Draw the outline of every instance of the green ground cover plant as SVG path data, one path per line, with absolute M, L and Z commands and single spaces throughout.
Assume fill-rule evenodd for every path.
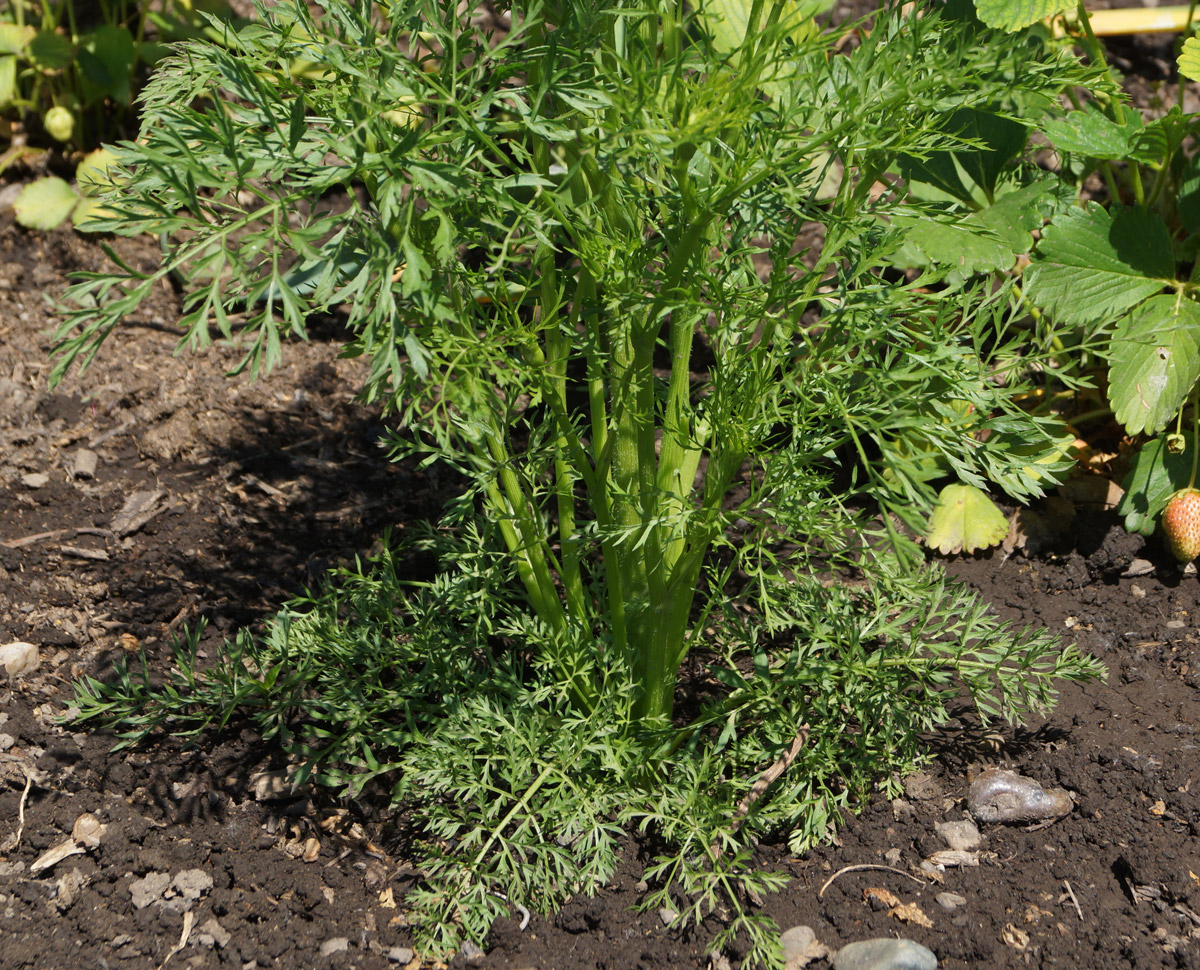
M 338 309 L 353 336 L 343 351 L 371 361 L 363 399 L 382 401 L 392 417 L 391 453 L 454 466 L 466 488 L 419 544 L 440 563 L 432 579 L 406 577 L 392 549 L 287 606 L 263 633 L 239 632 L 207 667 L 197 664 L 198 629 L 179 643 L 165 682 L 143 665 L 79 683 L 79 716 L 116 726 L 129 744 L 160 728 L 196 734 L 246 716 L 295 756 L 299 779 L 384 792 L 414 820 L 423 884 L 404 899 L 422 946 L 439 951 L 485 937 L 492 918 L 514 904 L 545 910 L 610 878 L 624 832 L 639 826 L 661 841 L 647 906 L 668 905 L 688 925 L 716 918 L 715 949 L 740 936 L 750 965 L 780 965 L 775 929 L 748 901 L 782 883 L 752 864 L 756 839 L 783 838 L 799 853 L 924 757 L 923 739 L 964 695 L 983 719 L 1020 720 L 1049 708 L 1058 681 L 1100 677 L 1102 666 L 1043 632 L 1011 630 L 924 560 L 917 542 L 947 474 L 979 493 L 992 482 L 1016 498 L 1035 497 L 1067 469 L 1060 418 L 1022 406 L 1059 349 L 1049 325 L 1027 329 L 1009 270 L 1060 197 L 1020 187 L 1030 123 L 1095 73 L 1036 36 L 1018 42 L 967 17 L 889 7 L 845 46 L 813 18 L 824 4 L 522 4 L 503 34 L 482 34 L 465 14 L 434 0 L 260 4 L 257 23 L 182 45 L 161 62 L 144 95 L 140 138 L 119 144 L 96 228 L 164 239 L 162 266 L 148 275 L 123 264 L 82 276 L 71 292 L 54 375 L 88 359 L 164 277 L 183 286 L 183 347 L 203 348 L 214 330 L 246 347 L 243 369 L 269 369 L 314 311 Z M 698 702 L 676 709 L 683 663 L 706 672 Z M 947 244 L 981 239 L 966 261 L 942 258 Z M 765 794 L 753 784 L 780 763 L 789 767 Z

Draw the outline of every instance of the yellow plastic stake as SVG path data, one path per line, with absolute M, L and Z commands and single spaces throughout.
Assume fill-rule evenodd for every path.
M 1181 32 L 1188 29 L 1189 3 L 1175 6 L 1155 8 L 1132 8 L 1089 11 L 1089 17 L 1093 32 L 1098 36 L 1114 36 L 1145 33 Z M 1055 19 L 1054 28 L 1056 37 L 1075 32 L 1069 29 L 1071 20 Z

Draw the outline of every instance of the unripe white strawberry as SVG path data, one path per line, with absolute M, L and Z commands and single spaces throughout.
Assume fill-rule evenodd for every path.
M 63 106 L 50 107 L 43 119 L 43 125 L 47 133 L 60 142 L 66 142 L 71 138 L 74 131 L 75 120 L 71 111 Z
M 1176 492 L 1170 499 L 1164 509 L 1162 519 L 1163 528 L 1169 549 L 1180 562 L 1190 562 L 1200 554 L 1200 490 L 1193 488 L 1187 488 Z

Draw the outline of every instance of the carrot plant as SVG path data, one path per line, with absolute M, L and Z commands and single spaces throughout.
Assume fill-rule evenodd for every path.
M 261 4 L 258 24 L 176 50 L 146 89 L 141 138 L 117 147 L 119 188 L 100 200 L 113 233 L 153 232 L 166 240 L 161 268 L 146 274 L 124 265 L 80 278 L 60 338 L 56 377 L 86 359 L 166 276 L 184 283 L 183 346 L 203 347 L 213 327 L 245 346 L 244 368 L 270 368 L 313 310 L 338 308 L 354 335 L 344 352 L 371 361 L 363 398 L 382 401 L 393 415 L 392 452 L 452 463 L 469 485 L 425 542 L 442 564 L 432 582 L 405 581 L 389 554 L 282 612 L 265 637 L 236 636 L 211 672 L 195 667 L 195 638 L 177 647 L 175 672 L 161 690 L 130 670 L 79 685 L 81 714 L 120 725 L 131 743 L 161 724 L 196 731 L 244 712 L 289 746 L 309 775 L 352 790 L 385 783 L 424 828 L 423 885 L 406 900 L 427 945 L 447 948 L 463 935 L 479 939 L 509 902 L 544 909 L 611 876 L 621 825 L 653 826 L 675 848 L 652 866 L 653 898 L 696 923 L 717 909 L 752 940 L 752 962 L 778 964 L 778 948 L 744 898 L 780 884 L 752 866 L 752 839 L 782 829 L 798 852 L 832 832 L 839 815 L 921 759 L 921 740 L 964 684 L 982 716 L 1021 719 L 1051 704 L 1057 679 L 1097 677 L 1100 665 L 1043 634 L 1008 630 L 938 574 L 911 566 L 912 545 L 889 514 L 874 523 L 849 500 L 870 495 L 899 514 L 927 500 L 932 455 L 969 481 L 1037 495 L 1055 464 L 1053 427 L 1017 406 L 1027 377 L 1010 363 L 1045 353 L 1011 325 L 1009 290 L 936 264 L 907 281 L 890 269 L 922 210 L 888 176 L 901 161 L 985 149 L 946 118 L 955 112 L 999 117 L 1013 92 L 1044 101 L 1071 75 L 1035 65 L 1039 52 L 930 12 L 886 12 L 842 54 L 813 18 L 822 3 L 591 4 L 569 0 L 521 5 L 502 34 L 480 32 L 466 13 L 434 0 L 331 1 Z M 676 711 L 679 672 L 686 659 L 711 669 L 711 697 Z M 771 797 L 742 803 L 759 773 L 795 746 L 791 772 Z M 818 576 L 851 567 L 869 580 L 861 589 L 832 588 Z

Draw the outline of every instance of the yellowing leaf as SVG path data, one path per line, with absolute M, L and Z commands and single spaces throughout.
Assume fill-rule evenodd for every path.
M 17 222 L 28 228 L 40 230 L 54 229 L 66 219 L 78 202 L 78 194 L 66 181 L 56 176 L 46 176 L 26 185 L 16 199 L 14 206 Z
M 926 544 L 944 554 L 963 552 L 969 553 L 998 544 L 1007 536 L 1009 526 L 1005 516 L 986 494 L 974 486 L 953 483 L 942 489 L 928 525 Z
M 1195 37 L 1190 37 L 1185 40 L 1178 58 L 1178 70 L 1181 75 L 1192 80 L 1200 80 L 1200 40 Z

